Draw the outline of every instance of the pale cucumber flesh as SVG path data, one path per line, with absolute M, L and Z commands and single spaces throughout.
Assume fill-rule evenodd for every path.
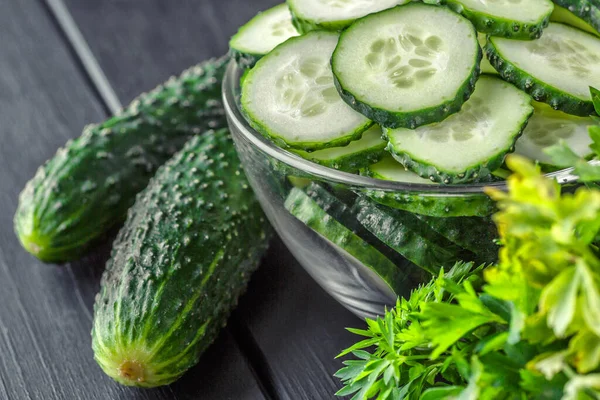
M 382 139 L 382 129 L 379 125 L 374 125 L 366 131 L 365 131 L 360 139 L 351 142 L 345 146 L 328 148 L 311 152 L 299 150 L 293 152 L 304 158 L 319 164 L 342 170 L 355 171 L 379 160 L 385 151 L 386 141 Z
M 535 84 L 534 79 L 538 81 L 544 86 L 542 90 L 550 93 L 538 95 L 549 98 L 543 102 L 549 102 L 554 109 L 560 106 L 553 97 L 561 95 L 571 97 L 576 101 L 591 102 L 589 87 L 600 87 L 600 39 L 587 33 L 572 27 L 557 23 L 551 23 L 545 30 L 541 38 L 534 41 L 523 41 L 494 37 L 489 39 L 505 66 L 507 61 L 519 70 L 515 71 L 506 70 L 502 77 L 510 81 L 517 81 L 523 73 L 531 77 L 529 84 L 530 88 Z M 528 82 L 524 76 L 526 87 Z M 538 96 L 534 95 L 536 101 Z
M 340 30 L 348 26 L 355 20 L 364 16 L 390 8 L 402 4 L 406 3 L 410 0 L 286 0 L 293 14 L 297 26 L 304 32 L 315 29 Z
M 557 4 L 555 4 L 553 12 L 551 16 L 551 21 L 556 22 L 563 23 L 577 28 L 595 35 L 600 36 L 598 29 L 591 25 L 587 22 L 566 8 L 562 7 Z M 598 20 L 598 25 L 596 26 L 600 27 L 600 20 Z M 600 8 L 600 6 L 596 6 L 596 9 Z
M 481 53 L 474 28 L 469 21 L 445 8 L 416 3 L 411 3 L 362 18 L 343 32 L 332 58 L 332 65 L 338 88 L 344 100 L 353 107 L 383 126 L 392 127 L 403 126 L 413 128 L 420 125 L 441 120 L 458 109 L 472 91 L 471 84 L 478 76 Z
M 493 67 L 490 63 L 486 55 L 483 55 L 480 65 L 481 74 L 497 75 L 498 73 Z M 478 34 L 478 40 L 481 48 L 484 48 L 487 41 L 486 36 L 486 35 L 479 33 Z
M 478 31 L 489 35 L 513 38 L 523 40 L 531 40 L 539 38 L 542 34 L 543 30 L 548 24 L 553 8 L 553 3 L 549 0 L 440 0 L 453 10 L 469 19 Z
M 490 16 L 510 20 L 516 23 L 530 24 L 535 23 L 550 15 L 553 9 L 553 5 L 551 1 L 547 0 L 457 0 L 457 2 L 473 11 Z
M 270 9 L 260 13 L 239 29 L 238 33 L 231 38 L 229 45 L 231 49 L 245 55 L 259 57 L 267 54 L 278 45 L 290 38 L 299 35 L 292 23 L 290 11 L 285 4 L 281 4 Z
M 482 76 L 477 83 L 475 91 L 459 112 L 439 123 L 423 126 L 413 130 L 407 129 L 384 130 L 390 142 L 388 148 L 399 162 L 422 177 L 443 183 L 463 183 L 484 178 L 501 165 L 505 154 L 513 150 L 514 143 L 520 134 L 533 110 L 530 104 L 530 97 L 513 86 L 497 78 L 489 76 Z
M 252 126 L 281 146 L 303 150 L 317 150 L 330 147 L 343 146 L 361 137 L 362 133 L 372 125 L 371 121 L 348 106 L 340 97 L 335 87 L 329 61 L 338 40 L 338 34 L 323 31 L 310 33 L 300 37 L 292 38 L 260 60 L 244 79 L 241 101 L 243 110 L 250 120 Z
M 406 169 L 390 155 L 388 155 L 378 162 L 372 165 L 367 168 L 368 172 L 367 175 L 377 179 L 384 180 L 407 183 L 434 185 L 440 185 L 430 180 L 421 177 L 415 173 Z
M 578 155 L 582 157 L 588 157 L 591 153 L 590 145 L 591 141 L 588 131 L 589 126 L 597 125 L 592 118 L 574 116 L 555 110 L 543 103 L 534 103 L 534 113 L 530 119 L 522 135 L 516 143 L 515 149 L 515 153 L 522 155 L 532 160 L 545 164 L 552 165 L 552 159 L 544 152 L 544 148 L 557 144 L 561 139 Z

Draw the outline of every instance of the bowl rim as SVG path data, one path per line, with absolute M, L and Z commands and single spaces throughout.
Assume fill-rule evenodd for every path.
M 236 61 L 232 59 L 226 69 L 222 86 L 222 95 L 226 115 L 232 130 L 234 129 L 242 135 L 246 141 L 264 153 L 287 165 L 321 179 L 361 189 L 401 192 L 417 192 L 422 195 L 462 196 L 469 194 L 483 194 L 486 187 L 491 187 L 502 190 L 507 190 L 506 181 L 454 185 L 426 184 L 389 181 L 353 174 L 316 164 L 278 146 L 251 127 L 241 110 L 236 92 L 239 87 L 239 82 L 244 70 L 237 65 Z M 552 178 L 563 184 L 573 183 L 579 178 L 573 174 L 573 167 L 545 174 L 546 177 Z

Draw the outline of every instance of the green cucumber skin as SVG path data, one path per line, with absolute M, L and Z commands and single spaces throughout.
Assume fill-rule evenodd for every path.
M 326 167 L 348 172 L 355 172 L 370 165 L 378 162 L 385 154 L 385 142 L 382 142 L 381 148 L 372 148 L 357 154 L 353 154 L 338 158 L 334 160 L 326 160 L 311 158 L 310 153 L 307 155 L 298 154 L 302 157 L 310 161 Z
M 230 48 L 229 51 L 229 56 L 236 61 L 237 65 L 241 68 L 246 69 L 252 69 L 255 65 L 264 55 L 260 55 L 247 53 L 243 52 Z
M 289 142 L 277 135 L 277 133 L 264 126 L 263 124 L 256 122 L 250 114 L 242 107 L 241 111 L 245 116 L 250 126 L 278 146 L 284 149 L 295 149 L 309 152 L 334 147 L 340 147 L 348 145 L 351 142 L 360 139 L 365 131 L 369 129 L 373 125 L 372 121 L 368 120 L 361 126 L 357 127 L 354 131 L 348 133 L 346 136 L 334 139 L 327 142 Z M 246 79 L 248 75 L 245 75 L 241 78 Z M 251 72 L 253 70 L 247 70 Z
M 483 217 L 493 214 L 496 210 L 494 202 L 485 194 L 477 194 L 453 197 L 451 196 L 428 196 L 418 193 L 396 192 L 391 192 L 379 190 L 363 190 L 364 195 L 381 204 L 389 207 L 410 212 L 421 215 L 435 217 L 470 217 L 474 216 Z M 384 178 L 373 172 L 368 167 L 360 171 L 362 175 L 377 179 L 385 180 Z
M 418 266 L 434 275 L 438 273 L 440 267 L 452 265 L 459 260 L 468 260 L 472 259 L 473 254 L 459 247 L 421 221 L 412 213 L 383 206 L 365 197 L 359 197 L 353 207 L 357 220 L 369 231 L 388 246 Z
M 303 190 L 320 208 L 324 210 L 338 222 L 377 250 L 396 265 L 405 274 L 409 276 L 409 280 L 415 285 L 419 283 L 427 281 L 430 277 L 428 273 L 408 260 L 395 250 L 388 246 L 376 237 L 369 231 L 357 220 L 355 211 L 353 207 L 358 195 L 344 189 L 327 188 L 322 184 L 313 182 Z M 413 287 L 409 285 L 401 294 L 408 293 Z
M 242 113 L 245 115 L 250 126 L 257 131 L 283 149 L 295 149 L 309 152 L 334 147 L 339 147 L 348 145 L 350 142 L 361 139 L 363 133 L 373 125 L 372 121 L 367 121 L 364 125 L 359 127 L 355 131 L 349 132 L 346 136 L 332 140 L 328 142 L 287 142 L 272 131 L 260 124 L 255 122 L 249 114 L 242 109 Z
M 469 99 L 475 88 L 475 86 L 480 74 L 480 64 L 482 57 L 482 50 L 478 45 L 477 59 L 470 76 L 459 89 L 455 97 L 437 107 L 431 107 L 417 111 L 407 112 L 393 112 L 375 107 L 363 102 L 359 99 L 351 92 L 342 87 L 336 75 L 335 68 L 333 68 L 334 83 L 342 99 L 355 110 L 383 127 L 390 128 L 405 128 L 414 129 L 420 126 L 441 121 L 451 115 L 459 111 L 464 103 Z M 472 33 L 476 35 L 474 28 Z
M 511 146 L 489 159 L 486 163 L 480 164 L 475 164 L 468 167 L 462 172 L 458 174 L 448 171 L 441 170 L 434 166 L 428 164 L 424 161 L 418 160 L 408 153 L 395 150 L 390 141 L 386 149 L 393 157 L 406 168 L 414 172 L 423 178 L 436 182 L 444 184 L 457 184 L 477 182 L 486 182 L 490 180 L 492 173 L 503 165 L 507 154 L 514 152 L 515 147 L 515 143 L 522 134 L 527 125 L 527 122 L 533 113 L 533 106 L 531 110 L 521 123 L 521 128 L 513 133 Z M 384 136 L 386 136 L 385 129 Z
M 542 36 L 543 29 L 547 27 L 550 21 L 550 13 L 535 23 L 531 24 L 522 24 L 503 18 L 485 14 L 472 10 L 465 6 L 458 0 L 448 0 L 444 3 L 447 7 L 460 14 L 472 22 L 478 32 L 493 36 L 498 36 L 521 40 L 535 40 Z
M 392 261 L 388 259 L 380 252 L 332 217 L 329 213 L 319 206 L 301 189 L 294 187 L 290 192 L 285 202 L 285 207 L 291 214 L 308 227 L 353 256 L 379 276 L 389 287 L 395 293 L 399 295 L 407 292 L 413 286 L 413 282 L 407 282 L 409 277 L 401 272 Z
M 553 109 L 562 111 L 569 114 L 586 117 L 595 114 L 595 111 L 592 100 L 583 100 L 562 91 L 537 79 L 526 72 L 520 69 L 510 62 L 503 58 L 490 39 L 489 37 L 484 50 L 490 63 L 498 72 L 502 79 L 514 85 L 518 88 L 527 93 L 536 101 L 549 104 Z
M 418 194 L 394 193 L 374 190 L 369 190 L 364 192 L 368 197 L 385 206 L 418 214 L 435 217 L 487 216 L 493 214 L 496 210 L 493 201 L 484 195 L 477 195 L 461 197 L 437 197 L 421 196 Z
M 16 234 L 25 248 L 40 259 L 47 262 L 61 262 L 78 258 L 86 249 L 90 242 L 124 219 L 128 208 L 133 204 L 136 194 L 144 188 L 158 167 L 168 160 L 175 152 L 181 149 L 189 138 L 210 128 L 224 127 L 226 123 L 221 102 L 221 82 L 228 58 L 206 61 L 182 73 L 179 78 L 173 78 L 150 92 L 140 96 L 118 114 L 102 123 L 86 127 L 80 137 L 67 143 L 55 156 L 40 168 L 21 194 L 14 222 Z
M 588 0 L 552 0 L 556 5 L 575 15 L 589 25 L 596 32 L 589 32 L 597 36 L 600 36 L 600 5 L 596 2 Z M 583 29 L 588 31 L 591 29 Z
M 346 28 L 354 22 L 354 20 L 344 20 L 332 22 L 317 23 L 303 18 L 299 16 L 292 3 L 288 1 L 286 1 L 292 17 L 292 23 L 298 32 L 303 35 L 311 31 L 318 30 L 323 30 L 337 32 L 341 31 Z
M 95 358 L 105 372 L 120 383 L 132 386 L 151 387 L 169 384 L 198 362 L 201 353 L 214 339 L 226 321 L 268 245 L 270 228 L 242 170 L 228 131 L 222 129 L 192 138 L 185 148 L 159 170 L 146 189 L 139 194 L 114 244 L 112 254 L 102 278 L 100 292 L 95 301 L 92 343 Z
M 495 224 L 491 218 L 487 217 L 455 217 L 441 218 L 437 217 L 417 216 L 424 222 L 437 232 L 459 246 L 472 252 L 478 256 L 477 261 L 479 262 L 492 263 L 497 261 L 499 248 L 494 242 L 498 237 L 498 232 Z

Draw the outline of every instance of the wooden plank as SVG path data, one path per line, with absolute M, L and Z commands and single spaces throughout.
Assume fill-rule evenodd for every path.
M 50 157 L 67 139 L 78 135 L 85 123 L 105 119 L 104 108 L 96 98 L 43 4 L 36 0 L 4 1 L 0 15 L 0 131 L 0 210 L 0 291 L 0 399 L 99 399 L 191 399 L 206 395 L 210 398 L 253 399 L 262 398 L 258 385 L 232 337 L 225 332 L 202 360 L 201 364 L 175 385 L 162 389 L 142 391 L 122 387 L 105 376 L 95 362 L 90 346 L 90 336 L 93 298 L 98 289 L 99 278 L 108 253 L 108 242 L 81 261 L 65 266 L 44 265 L 21 249 L 12 229 L 18 194 L 27 180 L 32 177 L 38 165 Z
M 341 385 L 332 375 L 342 365 L 333 357 L 357 339 L 343 329 L 347 326 L 359 326 L 361 322 L 325 293 L 304 271 L 280 242 L 276 241 L 260 270 L 254 276 L 247 294 L 242 300 L 232 322 L 236 339 L 251 356 L 265 386 L 273 389 L 276 397 L 284 399 L 315 399 L 330 398 Z M 148 89 L 190 65 L 208 57 L 224 53 L 227 49 L 227 41 L 237 28 L 260 10 L 278 4 L 278 0 L 181 0 L 176 2 L 120 0 L 107 2 L 66 0 L 87 41 L 116 92 L 125 100 L 133 98 L 141 88 Z M 208 32 L 202 31 L 203 27 L 208 27 Z M 260 364 L 262 358 L 267 365 Z
M 268 8 L 281 2 L 280 0 L 181 0 L 174 1 L 156 0 L 118 0 L 104 1 L 82 0 L 64 0 L 67 5 L 118 96 L 125 104 L 138 95 L 141 89 L 150 89 L 165 80 L 168 76 L 177 74 L 183 69 L 207 58 L 219 56 L 227 51 L 229 37 L 236 32 L 238 27 L 259 10 Z
M 341 387 L 340 382 L 332 375 L 342 366 L 340 361 L 334 359 L 339 352 L 354 343 L 357 338 L 345 330 L 345 327 L 360 327 L 361 321 L 338 303 L 318 286 L 293 257 L 280 240 L 275 240 L 268 256 L 253 278 L 246 296 L 240 300 L 240 306 L 235 315 L 248 329 L 268 362 L 270 379 L 279 398 L 292 400 L 301 399 L 307 400 L 333 398 L 333 394 Z

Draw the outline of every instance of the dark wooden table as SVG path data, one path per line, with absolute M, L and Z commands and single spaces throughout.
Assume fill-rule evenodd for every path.
M 86 123 L 101 121 L 108 116 L 119 102 L 126 104 L 140 92 L 150 89 L 183 69 L 204 59 L 226 53 L 229 36 L 256 12 L 274 5 L 277 0 L 0 0 L 0 399 L 103 399 L 330 399 L 340 384 L 332 375 L 341 365 L 333 356 L 355 340 L 343 327 L 360 325 L 360 321 L 339 305 L 312 281 L 279 241 L 275 241 L 260 270 L 254 275 L 247 294 L 216 342 L 203 357 L 200 363 L 172 386 L 151 390 L 138 390 L 119 386 L 104 375 L 93 359 L 90 342 L 93 301 L 110 246 L 109 240 L 78 262 L 60 266 L 43 264 L 22 250 L 14 234 L 12 221 L 19 192 L 38 167 L 70 138 L 78 136 Z

